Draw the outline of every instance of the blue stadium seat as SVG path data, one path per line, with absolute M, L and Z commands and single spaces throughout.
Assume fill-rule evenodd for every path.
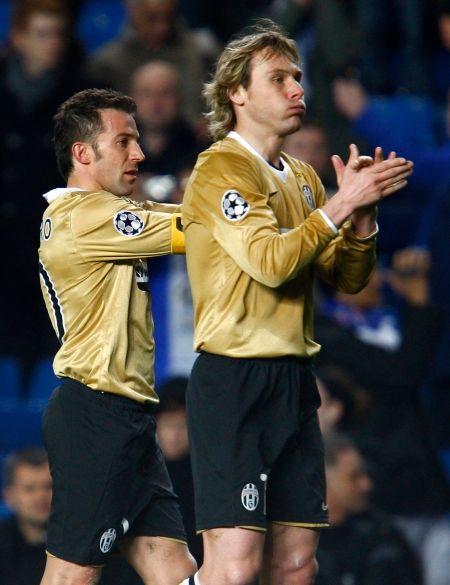
M 108 41 L 116 37 L 120 30 L 125 19 L 126 14 L 123 0 L 88 0 L 84 5 L 79 15 L 76 30 L 77 35 L 82 42 L 85 49 L 88 54 L 92 53 Z
M 12 0 L 0 0 L 0 45 L 5 44 L 8 37 L 9 30 L 10 26 L 10 18 L 12 7 Z
M 31 412 L 42 412 L 53 390 L 58 386 L 59 382 L 53 371 L 52 362 L 52 358 L 42 358 L 35 366 L 31 375 L 29 383 L 25 393 L 25 402 L 24 407 Z
M 8 356 L 0 356 L 0 378 L 1 382 L 0 401 L 0 411 L 9 411 L 17 407 L 20 400 L 21 392 L 21 368 L 20 361 L 16 358 Z
M 450 484 L 450 447 L 448 448 L 442 448 L 440 451 L 440 457 L 444 467 L 444 471 L 445 471 L 449 482 Z
M 0 411 L 0 451 L 11 451 L 33 445 L 43 445 L 43 440 L 41 428 L 42 416 L 42 412 L 32 412 L 20 407 L 9 412 Z

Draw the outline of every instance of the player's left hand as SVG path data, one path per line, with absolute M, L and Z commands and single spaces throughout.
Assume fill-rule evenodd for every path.
M 375 147 L 374 156 L 361 155 L 357 151 L 357 157 L 349 163 L 354 170 L 358 171 L 366 167 L 371 166 L 375 163 L 381 162 L 385 159 L 382 147 Z M 333 165 L 336 175 L 338 187 L 340 187 L 345 168 L 345 164 L 339 155 L 333 155 L 332 158 Z M 392 159 L 397 156 L 395 151 L 391 151 L 387 158 Z

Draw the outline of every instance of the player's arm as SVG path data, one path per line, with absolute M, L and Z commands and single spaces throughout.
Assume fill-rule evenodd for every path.
M 79 244 L 79 250 L 83 257 L 89 260 L 123 260 L 165 255 L 173 253 L 184 253 L 184 237 L 182 229 L 181 214 L 150 211 L 128 200 L 120 199 L 105 193 L 97 193 L 88 198 L 71 213 L 71 228 Z
M 257 169 L 253 168 L 245 156 L 231 155 L 205 164 L 196 172 L 188 187 L 189 192 L 185 212 L 188 218 L 190 213 L 189 205 L 194 205 L 196 216 L 228 254 L 243 270 L 256 280 L 270 287 L 275 287 L 292 278 L 305 266 L 313 262 L 336 235 L 319 210 L 315 210 L 302 224 L 291 229 L 286 233 L 280 233 L 280 228 L 272 209 L 268 203 L 268 195 L 261 192 L 260 180 Z
M 182 206 L 178 204 L 164 203 L 148 200 L 147 200 L 139 204 L 146 210 L 155 212 L 170 213 L 176 213 L 181 214 Z

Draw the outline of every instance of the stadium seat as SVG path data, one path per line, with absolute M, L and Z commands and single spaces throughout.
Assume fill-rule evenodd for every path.
M 29 383 L 25 393 L 25 405 L 26 409 L 32 412 L 42 412 L 52 392 L 58 384 L 59 382 L 53 371 L 52 362 L 52 358 L 44 358 L 37 362 L 30 377 Z
M 117 36 L 125 19 L 125 9 L 122 0 L 88 0 L 81 9 L 76 28 L 76 32 L 88 54 L 92 53 L 108 41 Z
M 6 43 L 8 36 L 9 29 L 10 25 L 10 18 L 12 6 L 12 0 L 0 0 L 0 46 Z
M 8 356 L 0 356 L 0 378 L 2 385 L 0 393 L 0 411 L 10 411 L 17 407 L 21 394 L 21 367 L 20 362 L 17 358 Z
M 0 451 L 11 451 L 33 445 L 42 445 L 43 441 L 41 427 L 42 417 L 42 413 L 38 412 L 31 412 L 23 408 L 18 408 L 9 412 L 0 411 Z

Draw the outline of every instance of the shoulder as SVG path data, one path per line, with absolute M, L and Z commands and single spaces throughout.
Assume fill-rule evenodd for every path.
M 295 158 L 283 152 L 282 155 L 283 159 L 288 163 L 292 170 L 296 173 L 300 173 L 304 175 L 308 178 L 315 180 L 313 181 L 320 180 L 316 172 L 313 167 L 309 164 L 305 162 Z
M 216 142 L 200 154 L 198 158 L 196 168 L 211 168 L 211 170 L 222 175 L 231 172 L 248 174 L 250 170 L 254 172 L 262 167 L 262 163 L 254 156 L 238 143 L 234 140 L 227 138 Z

